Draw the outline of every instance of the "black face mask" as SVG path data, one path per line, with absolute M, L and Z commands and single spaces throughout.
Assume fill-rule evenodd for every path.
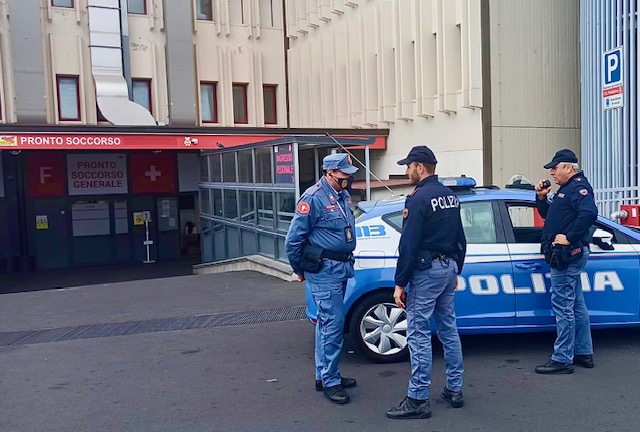
M 343 190 L 351 190 L 354 179 L 354 176 L 350 175 L 348 177 L 344 178 L 340 178 L 335 176 L 336 175 L 331 174 L 331 175 L 338 184 Z

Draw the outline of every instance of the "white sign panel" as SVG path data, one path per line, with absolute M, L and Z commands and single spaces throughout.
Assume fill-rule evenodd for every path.
M 127 167 L 125 154 L 69 154 L 67 158 L 68 187 L 69 195 L 94 195 L 117 194 L 126 194 L 128 191 L 127 180 Z
M 0 150 L 0 197 L 4 197 L 5 196 L 4 185 L 3 163 L 2 162 L 2 153 Z
M 611 50 L 604 52 L 602 58 L 602 86 L 603 108 L 605 110 L 622 107 L 624 99 L 623 86 L 623 68 L 622 70 L 623 60 L 622 47 L 618 47 Z

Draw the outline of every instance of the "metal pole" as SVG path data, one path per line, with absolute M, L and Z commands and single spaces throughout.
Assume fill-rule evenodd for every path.
M 371 174 L 370 176 L 371 171 L 367 168 L 371 166 L 370 165 L 370 149 L 368 145 L 366 145 L 365 148 L 365 162 L 366 168 L 367 166 L 366 173 L 366 200 L 369 201 L 371 200 L 371 189 L 370 180 Z

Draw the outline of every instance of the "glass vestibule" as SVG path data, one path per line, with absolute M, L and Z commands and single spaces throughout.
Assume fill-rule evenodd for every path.
M 200 187 L 201 215 L 203 230 L 203 262 L 216 261 L 254 254 L 259 254 L 285 261 L 284 240 L 295 210 L 296 194 L 295 154 L 296 144 L 291 143 L 250 149 L 233 150 L 201 155 L 200 172 Z

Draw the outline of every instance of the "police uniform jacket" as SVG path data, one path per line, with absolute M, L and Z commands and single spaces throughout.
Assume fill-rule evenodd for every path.
M 350 195 L 345 189 L 337 193 L 323 176 L 317 183 L 306 190 L 297 203 L 295 214 L 290 226 L 286 239 L 286 252 L 290 263 L 295 273 L 300 274 L 305 273 L 299 265 L 304 247 L 307 241 L 312 245 L 338 253 L 352 253 L 356 246 L 355 231 L 355 218 L 351 207 L 352 203 Z M 353 261 L 333 261 L 325 258 L 323 268 L 320 273 L 314 274 L 306 273 L 305 277 L 311 281 L 319 278 L 346 279 L 353 276 Z M 347 241 L 345 229 L 350 229 L 351 241 Z
M 552 243 L 557 234 L 564 234 L 572 245 L 580 240 L 586 247 L 590 241 L 590 228 L 597 218 L 597 209 L 592 188 L 585 176 L 581 172 L 576 174 L 563 184 L 552 198 L 546 199 L 536 199 L 536 205 L 538 210 L 545 222 L 542 233 L 542 243 Z
M 407 197 L 403 213 L 404 219 L 399 248 L 399 256 L 395 276 L 395 284 L 402 287 L 407 286 L 415 270 L 431 265 L 431 260 L 439 254 L 454 259 L 458 265 L 458 274 L 462 271 L 463 264 L 466 251 L 466 241 L 460 216 L 460 201 L 453 191 L 439 182 L 437 175 L 431 175 L 419 183 L 414 191 Z

